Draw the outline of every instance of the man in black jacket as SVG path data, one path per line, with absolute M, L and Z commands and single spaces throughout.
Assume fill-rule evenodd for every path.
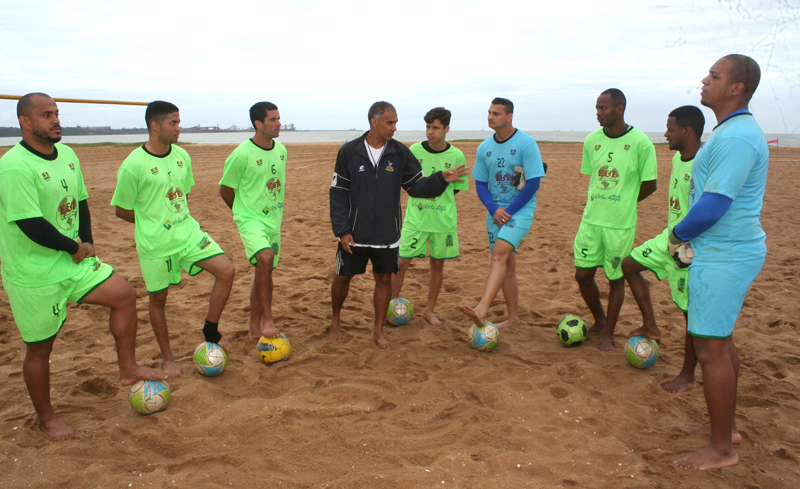
M 339 239 L 336 261 L 336 275 L 331 286 L 332 302 L 332 317 L 329 336 L 332 341 L 341 341 L 340 315 L 353 275 L 365 273 L 367 261 L 372 261 L 375 282 L 374 303 L 375 311 L 373 341 L 381 348 L 388 348 L 389 342 L 382 331 L 391 297 L 391 274 L 398 272 L 398 249 L 400 242 L 402 215 L 400 196 L 401 186 L 410 196 L 428 198 L 440 196 L 451 181 L 462 181 L 467 172 L 464 165 L 425 177 L 419 163 L 407 147 L 393 138 L 398 118 L 394 106 L 387 102 L 375 102 L 368 112 L 370 130 L 361 137 L 342 146 L 338 154 L 330 190 L 330 210 L 333 232 Z

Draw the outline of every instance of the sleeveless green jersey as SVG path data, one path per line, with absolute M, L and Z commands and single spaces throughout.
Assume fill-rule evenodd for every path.
M 261 222 L 270 230 L 279 232 L 283 216 L 286 174 L 287 152 L 285 147 L 275 139 L 272 148 L 268 150 L 256 145 L 251 139 L 242 143 L 230 154 L 225 163 L 222 178 L 219 184 L 235 189 L 235 198 L 232 209 L 235 222 L 239 225 L 254 221 Z
M 50 223 L 62 234 L 77 241 L 79 228 L 78 203 L 88 197 L 77 157 L 71 148 L 57 143 L 52 157 L 33 153 L 21 144 L 16 145 L 0 158 L 0 258 L 3 280 L 24 287 L 38 287 L 58 283 L 75 275 L 80 269 L 68 253 L 51 249 L 35 243 L 20 230 L 15 221 L 31 218 L 42 217 Z
M 135 239 L 139 255 L 150 259 L 169 256 L 187 247 L 189 238 L 199 225 L 189 213 L 187 196 L 194 184 L 190 157 L 184 149 L 176 145 L 171 145 L 170 151 L 165 155 L 155 155 L 148 152 L 143 145 L 132 152 L 120 166 L 117 177 L 117 186 L 110 204 L 135 212 Z
M 688 212 L 689 208 L 689 192 L 691 184 L 691 177 L 694 158 L 683 162 L 680 151 L 673 156 L 672 165 L 672 171 L 670 179 L 668 229 L 672 230 L 676 224 L 680 222 Z
M 602 127 L 587 136 L 584 143 L 581 172 L 591 176 L 588 192 L 588 196 L 582 220 L 590 224 L 606 227 L 622 229 L 635 227 L 637 223 L 637 202 L 642 181 L 657 180 L 657 163 L 654 145 L 644 133 L 630 126 L 628 130 L 621 135 L 612 138 L 606 135 Z
M 461 182 L 450 182 L 447 188 L 438 198 L 423 198 L 409 197 L 405 217 L 404 225 L 416 231 L 440 233 L 451 233 L 457 231 L 457 212 L 455 202 L 455 190 L 468 190 L 469 185 L 467 180 Z M 461 151 L 448 143 L 447 148 L 440 152 L 433 152 L 425 141 L 413 145 L 409 148 L 420 164 L 425 175 L 429 176 L 438 171 L 445 171 L 466 163 L 465 157 Z

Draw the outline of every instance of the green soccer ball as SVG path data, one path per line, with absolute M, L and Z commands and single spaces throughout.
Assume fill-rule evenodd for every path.
M 167 381 L 151 380 L 140 380 L 130 386 L 129 395 L 129 401 L 132 407 L 141 414 L 147 415 L 162 411 L 167 407 L 171 397 L 171 392 Z
M 585 340 L 588 334 L 588 330 L 585 321 L 579 317 L 570 315 L 563 318 L 559 323 L 557 327 L 557 335 L 560 341 L 565 345 L 569 347 L 575 347 L 581 345 Z
M 414 312 L 414 307 L 407 299 L 401 298 L 396 298 L 391 301 L 387 313 L 387 319 L 393 326 L 401 326 L 407 324 L 413 316 Z
M 196 349 L 193 355 L 193 362 L 197 372 L 205 376 L 215 376 L 221 373 L 228 364 L 229 358 L 228 353 L 216 343 L 208 342 L 202 342 Z

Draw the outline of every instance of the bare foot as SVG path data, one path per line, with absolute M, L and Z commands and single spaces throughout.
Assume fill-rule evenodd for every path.
M 276 338 L 280 336 L 280 332 L 271 320 L 269 321 L 264 321 L 262 325 L 261 332 L 262 335 L 269 338 Z
M 378 333 L 373 333 L 373 341 L 379 348 L 384 349 L 389 349 L 390 343 L 387 339 L 382 332 Z
M 424 317 L 427 322 L 433 326 L 436 327 L 440 326 L 442 323 L 435 315 L 432 310 L 430 311 L 426 310 Z
M 685 377 L 679 375 L 674 379 L 668 382 L 663 383 L 659 387 L 664 390 L 671 393 L 679 393 L 683 392 L 688 391 L 697 387 L 698 385 L 694 377 L 690 379 L 686 379 Z
M 519 323 L 519 319 L 517 318 L 511 319 L 513 318 L 510 318 L 505 321 L 496 325 L 498 329 L 503 329 L 510 328 L 517 325 Z
M 69 438 L 74 435 L 75 430 L 61 420 L 57 416 L 46 421 L 40 420 L 40 430 L 48 437 L 56 441 L 64 440 Z
M 605 321 L 601 322 L 596 322 L 588 328 L 588 332 L 587 335 L 590 336 L 596 334 L 601 334 L 603 331 L 605 327 Z
M 713 470 L 736 465 L 739 460 L 738 455 L 733 449 L 729 452 L 724 452 L 710 446 L 708 446 L 683 458 L 674 461 L 675 465 L 684 469 L 703 470 Z
M 600 344 L 597 349 L 603 352 L 612 352 L 615 350 L 615 346 L 614 341 L 612 336 L 608 336 L 602 335 L 601 338 Z
M 329 332 L 329 340 L 335 342 L 341 341 L 343 337 L 342 334 L 341 330 L 339 325 L 335 325 L 331 324 Z
M 711 437 L 711 428 L 710 424 L 706 424 L 702 425 L 690 425 L 685 428 L 691 433 L 699 435 L 707 436 Z M 738 431 L 735 427 L 732 431 L 731 436 L 732 444 L 737 445 L 741 443 L 742 437 Z
M 256 340 L 260 339 L 262 335 L 262 331 L 261 330 L 257 324 L 255 325 L 251 324 L 249 328 L 248 334 L 248 338 L 251 339 Z
M 132 384 L 139 380 L 166 380 L 168 377 L 167 373 L 163 370 L 153 369 L 138 365 L 135 365 L 130 368 L 124 368 L 120 367 L 120 380 L 121 384 L 127 386 Z
M 170 361 L 164 360 L 162 362 L 162 370 L 166 373 L 169 378 L 182 377 L 182 371 L 180 367 L 174 359 Z
M 651 327 L 644 325 L 632 331 L 628 335 L 628 337 L 639 336 L 643 336 L 657 341 L 661 339 L 661 332 L 657 326 Z
M 232 351 L 232 347 L 228 340 L 224 337 L 222 337 L 217 343 L 217 344 L 230 354 Z
M 463 305 L 458 307 L 460 311 L 471 319 L 475 325 L 479 327 L 483 327 L 485 323 L 485 318 L 480 317 L 480 316 L 473 308 Z

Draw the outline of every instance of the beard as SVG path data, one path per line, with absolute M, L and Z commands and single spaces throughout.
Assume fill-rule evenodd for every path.
M 55 143 L 59 142 L 63 137 L 59 134 L 52 137 L 49 132 L 44 131 L 36 129 L 32 131 L 34 136 L 51 143 Z

